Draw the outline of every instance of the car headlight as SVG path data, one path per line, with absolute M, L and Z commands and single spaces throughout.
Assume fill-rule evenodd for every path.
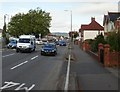
M 28 45 L 27 44 L 26 48 L 30 48 L 32 46 Z
M 55 50 L 52 50 L 53 53 Z
M 44 49 L 41 49 L 41 51 L 44 51 Z
M 12 45 L 13 48 L 15 45 Z

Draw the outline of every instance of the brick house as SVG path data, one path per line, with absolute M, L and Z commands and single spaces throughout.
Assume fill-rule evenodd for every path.
M 97 22 L 96 22 L 95 18 L 92 17 L 91 19 L 91 23 L 87 25 L 81 25 L 81 28 L 79 30 L 81 38 L 81 42 L 82 42 L 87 39 L 94 39 L 98 34 L 103 33 L 104 36 L 104 28 Z

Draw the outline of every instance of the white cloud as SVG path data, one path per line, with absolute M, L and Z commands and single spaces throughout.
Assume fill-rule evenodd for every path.
M 118 4 L 116 3 L 112 3 L 108 2 L 110 3 L 87 3 L 80 7 L 77 7 L 75 10 L 76 13 L 78 13 L 78 15 L 87 15 L 90 14 L 88 15 L 95 14 L 104 14 L 106 12 L 107 13 L 109 11 L 117 11 L 118 9 Z
M 43 0 L 45 1 L 39 0 L 8 0 L 10 1 L 6 0 L 1 0 L 0 2 L 118 2 L 120 0 L 113 0 L 115 1 L 111 0 L 83 0 L 85 1 L 81 0 Z
M 118 4 L 116 2 L 119 0 L 114 0 L 114 2 L 110 2 L 111 1 L 110 0 L 102 0 L 99 2 L 95 1 L 97 0 L 83 0 L 85 1 L 83 3 L 82 0 L 75 0 L 74 1 L 75 3 L 77 1 L 82 1 L 80 2 L 80 6 L 75 6 L 73 3 L 73 6 L 69 8 L 72 10 L 73 18 L 72 16 L 73 22 L 73 30 L 74 30 L 78 31 L 80 27 L 81 24 L 86 24 L 90 23 L 91 19 L 91 17 L 95 17 L 98 22 L 102 25 L 102 21 L 104 14 L 107 14 L 109 10 L 110 11 L 117 11 L 118 7 Z M 49 11 L 52 17 L 51 28 L 49 29 L 53 32 L 69 32 L 70 30 L 70 12 L 66 12 L 63 10 L 59 10 L 55 7 L 54 9 L 50 9 L 45 11 Z M 29 9 L 25 7 L 19 7 L 15 6 L 17 7 L 13 9 L 15 10 L 12 10 L 6 13 L 9 15 L 14 15 L 18 13 L 19 12 L 24 12 L 24 13 L 28 12 Z M 2 20 L 2 22 L 0 22 L 0 28 L 2 28 L 3 24 L 3 18 L 4 14 L 7 14 L 4 12 L 1 13 L 2 16 L 0 16 L 0 20 Z M 41 2 L 38 0 L 30 0 L 32 1 L 28 1 L 29 2 L 34 2 L 38 1 Z M 53 1 L 56 2 L 59 0 L 50 0 L 49 2 Z M 23 0 L 19 0 L 18 2 L 24 2 Z M 16 0 L 11 0 L 9 1 L 13 1 L 17 2 Z M 69 0 L 69 2 L 73 1 L 71 0 Z M 89 1 L 89 2 L 90 3 L 86 3 L 86 1 L 88 2 Z M 48 1 L 46 0 L 43 2 Z M 62 3 L 63 0 L 61 0 Z M 66 0 L 63 1 L 66 2 Z M 69 9 L 68 6 L 67 9 Z M 26 2 L 27 2 L 27 0 L 25 1 Z M 106 1 L 110 1 L 109 2 L 108 2 Z M 91 4 L 90 2 L 91 1 Z

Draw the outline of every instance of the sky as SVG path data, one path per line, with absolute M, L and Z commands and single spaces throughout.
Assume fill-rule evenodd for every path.
M 50 13 L 50 15 L 52 18 L 50 30 L 50 32 L 64 32 L 69 33 L 67 32 L 71 31 L 71 12 L 72 14 L 72 31 L 78 31 L 80 28 L 81 24 L 89 24 L 91 21 L 91 17 L 95 17 L 95 20 L 103 26 L 103 18 L 105 14 L 108 14 L 108 12 L 118 12 L 119 3 L 118 5 L 119 0 L 102 0 L 98 1 L 94 0 L 84 0 L 84 3 L 83 0 L 49 0 L 44 0 L 44 2 L 43 2 L 39 0 L 30 0 L 32 1 L 24 0 L 9 0 L 9 3 L 8 0 L 4 0 L 4 1 L 1 0 L 0 3 L 0 28 L 3 28 L 4 20 L 4 15 L 6 15 L 6 22 L 8 23 L 10 20 L 11 16 L 13 16 L 18 13 L 26 13 L 31 9 L 35 9 L 38 7 L 45 11 Z M 65 11 L 66 10 L 68 11 Z

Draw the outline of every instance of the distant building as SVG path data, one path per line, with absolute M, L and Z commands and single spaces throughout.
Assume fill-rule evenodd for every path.
M 91 23 L 87 25 L 85 24 L 86 25 L 81 25 L 81 28 L 79 30 L 81 36 L 81 40 L 82 42 L 87 39 L 93 39 L 99 34 L 102 32 L 104 36 L 104 28 L 97 22 L 96 22 L 95 18 L 92 17 L 91 19 Z
M 2 29 L 0 29 L 0 39 L 2 36 Z
M 2 29 L 0 29 L 0 44 L 2 41 Z

